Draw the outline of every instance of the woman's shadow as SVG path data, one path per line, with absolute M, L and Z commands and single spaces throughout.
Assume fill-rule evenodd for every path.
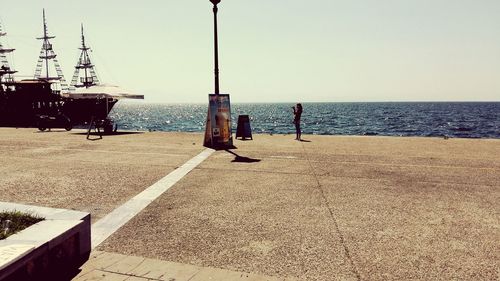
M 250 163 L 259 162 L 262 160 L 260 159 L 255 159 L 247 157 L 241 156 L 233 152 L 228 149 L 225 149 L 225 151 L 229 153 L 234 155 L 236 157 L 230 162 L 246 163 Z

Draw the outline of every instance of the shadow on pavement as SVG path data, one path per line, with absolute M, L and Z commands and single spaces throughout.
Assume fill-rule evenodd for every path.
M 241 156 L 233 152 L 228 149 L 225 149 L 225 151 L 231 154 L 235 155 L 235 158 L 230 162 L 246 163 L 250 163 L 259 162 L 262 160 L 260 159 L 255 159 L 247 157 Z
M 106 133 L 102 133 L 103 136 L 114 136 L 123 135 L 140 134 L 144 134 L 144 132 L 116 132 L 108 134 Z M 87 132 L 76 132 L 74 133 L 71 134 L 78 135 L 87 135 Z M 100 135 L 96 132 L 91 132 L 90 135 Z
M 63 129 L 48 129 L 44 131 L 38 130 L 33 133 L 59 133 L 68 132 L 67 130 Z
M 56 272 L 50 272 L 46 275 L 45 276 L 41 276 L 41 279 L 34 279 L 37 280 L 41 280 L 62 281 L 70 281 L 74 279 L 81 271 L 81 269 L 61 269 L 60 271 Z M 25 279 L 28 280 L 32 280 L 30 279 Z

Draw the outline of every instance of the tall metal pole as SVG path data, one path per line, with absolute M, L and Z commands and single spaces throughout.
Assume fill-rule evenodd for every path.
M 215 67 L 214 70 L 215 90 L 214 88 L 215 102 L 212 98 L 212 94 L 209 95 L 209 106 L 207 116 L 205 135 L 204 142 L 204 146 L 214 148 L 218 146 L 222 145 L 221 130 L 223 130 L 221 122 L 222 120 L 217 118 L 216 114 L 218 114 L 221 104 L 220 106 L 221 101 L 219 100 L 220 96 L 219 83 L 219 77 L 218 54 L 218 44 L 217 21 L 217 13 L 218 11 L 217 4 L 221 2 L 221 0 L 208 0 L 213 4 L 214 22 L 214 63 Z M 215 136 L 216 132 L 218 134 Z
M 82 47 L 84 53 L 83 56 L 83 63 L 86 64 L 89 62 L 87 55 L 85 48 L 86 49 L 84 33 L 83 26 L 83 22 L 81 25 Z M 88 69 L 86 66 L 84 69 L 85 76 L 84 81 L 85 88 L 89 88 L 91 86 L 89 82 L 88 73 Z
M 218 43 L 217 22 L 217 10 L 218 12 L 217 4 L 221 1 L 219 0 L 210 0 L 214 5 L 213 9 L 214 17 L 214 61 L 215 67 L 214 71 L 215 79 L 215 94 L 218 95 L 220 94 L 219 87 L 219 77 L 218 56 Z
M 45 15 L 45 11 L 43 8 L 43 15 L 44 33 L 44 40 L 43 44 L 45 45 L 45 55 L 46 73 L 46 77 L 48 81 L 50 79 L 49 74 L 48 57 L 48 45 L 47 36 L 48 38 L 47 32 L 47 28 Z

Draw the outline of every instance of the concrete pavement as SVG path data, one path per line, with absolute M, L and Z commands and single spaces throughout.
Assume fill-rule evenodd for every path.
M 72 280 L 77 281 L 108 280 L 114 280 L 118 281 L 125 280 L 145 281 L 149 280 L 168 281 L 196 281 L 219 280 L 250 281 L 292 281 L 292 279 L 286 279 L 271 277 L 243 272 L 239 272 L 215 268 L 197 266 L 172 262 L 118 254 L 98 251 L 94 251 L 89 260 L 77 277 Z
M 399 280 L 403 279 L 438 280 L 462 279 L 487 280 L 500 280 L 500 220 L 500 156 L 500 140 L 374 137 L 305 136 L 306 142 L 294 141 L 291 135 L 255 135 L 253 141 L 236 141 L 233 152 L 217 151 L 99 246 L 96 256 L 83 267 L 78 280 L 119 280 L 154 277 L 136 272 L 126 274 L 106 264 L 111 260 L 116 268 L 127 267 L 127 260 L 138 260 L 168 268 L 164 263 L 231 273 L 233 277 L 219 277 L 212 280 L 236 280 L 236 275 L 263 278 L 310 280 Z M 44 133 L 39 135 L 28 130 L 0 129 L 0 148 L 1 158 L 0 200 L 74 208 L 89 211 L 99 219 L 201 151 L 201 134 L 149 133 L 112 136 L 94 142 L 85 141 L 84 136 L 67 133 Z M 89 183 L 85 180 L 89 174 L 93 177 L 106 175 L 115 181 L 96 178 Z M 94 200 L 107 207 L 102 209 L 91 209 Z M 37 183 L 37 177 L 49 181 L 51 185 Z M 55 171 L 58 161 L 68 168 Z M 65 185 L 64 181 L 71 177 L 75 184 Z M 71 200 L 62 200 L 55 194 L 62 194 Z M 82 169 L 88 173 L 74 173 Z M 49 190 L 55 184 L 56 191 Z
M 0 188 L 1 200 L 32 205 L 79 210 L 91 213 L 93 222 L 127 201 L 203 150 L 199 135 L 195 134 L 170 134 L 167 140 L 162 133 L 127 133 L 111 136 L 106 136 L 101 140 L 87 142 L 85 131 L 74 130 L 69 132 L 55 129 L 51 132 L 40 132 L 36 129 L 0 128 Z
M 490 280 L 498 277 L 499 207 L 499 162 L 500 148 L 498 140 L 471 140 L 428 138 L 343 137 L 306 136 L 307 142 L 295 142 L 288 136 L 255 136 L 255 141 L 236 142 L 238 156 L 220 150 L 103 244 L 101 250 L 234 270 L 257 272 L 267 275 L 313 280 L 397 280 L 410 278 L 444 280 L 457 278 Z M 132 231 L 143 238 L 138 242 L 132 238 Z M 125 247 L 132 242 L 137 247 Z

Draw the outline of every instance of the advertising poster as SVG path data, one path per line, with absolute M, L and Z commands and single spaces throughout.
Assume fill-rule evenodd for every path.
M 211 129 L 210 114 L 210 106 L 207 112 L 206 125 L 205 129 L 204 144 L 205 147 L 212 147 Z
M 231 120 L 230 103 L 230 99 L 228 94 L 221 94 L 217 95 L 213 94 L 209 94 L 209 110 L 208 114 L 205 140 L 205 144 L 208 144 L 209 140 L 206 138 L 209 137 L 210 138 L 212 146 L 232 146 Z

